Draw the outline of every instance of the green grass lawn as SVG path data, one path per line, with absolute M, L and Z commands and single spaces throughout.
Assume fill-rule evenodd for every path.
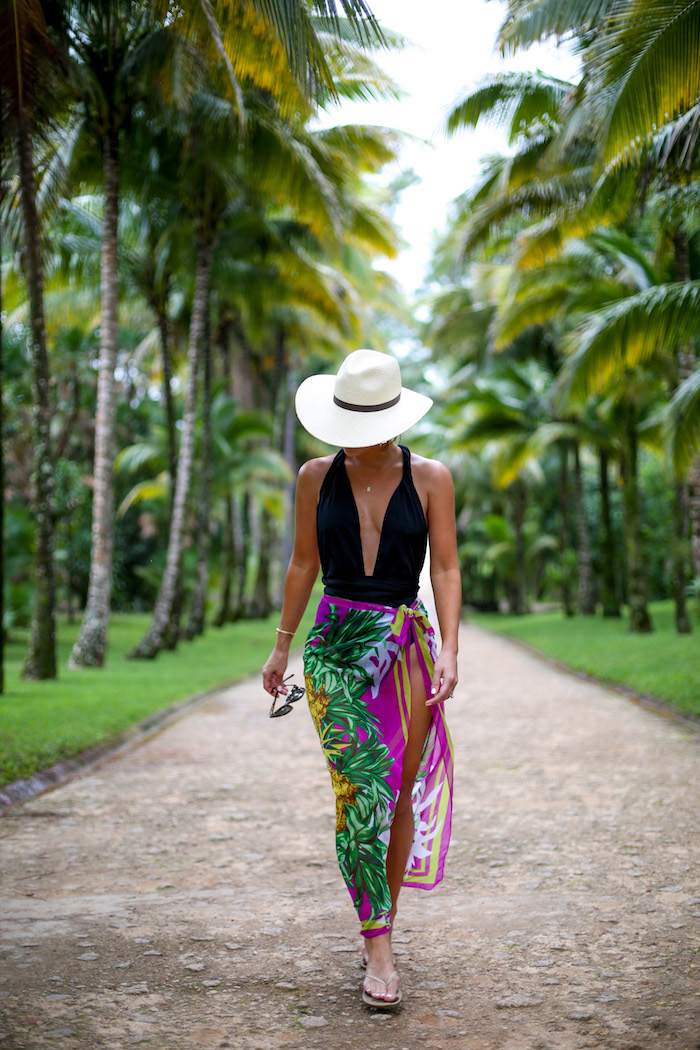
M 469 617 L 475 624 L 519 639 L 572 668 L 589 674 L 602 681 L 627 686 L 641 694 L 649 694 L 685 712 L 700 716 L 700 618 L 694 614 L 694 634 L 681 636 L 676 633 L 673 624 L 673 607 L 671 602 L 658 602 L 649 606 L 656 630 L 647 636 L 629 633 L 626 620 L 604 620 L 601 616 L 565 618 L 560 611 L 538 613 L 517 617 L 494 614 L 475 614 Z
M 104 669 L 69 670 L 66 665 L 79 625 L 59 624 L 58 635 L 59 680 L 39 682 L 25 681 L 20 678 L 27 640 L 21 637 L 11 640 L 6 647 L 6 693 L 0 697 L 0 785 L 21 778 L 111 739 L 149 715 L 194 694 L 244 677 L 260 670 L 274 642 L 278 613 L 266 621 L 242 621 L 219 629 L 211 627 L 196 641 L 181 643 L 175 652 L 162 653 L 153 661 L 127 661 L 123 655 L 140 640 L 151 618 L 147 615 L 114 615 L 110 624 L 108 659 Z M 296 637 L 301 645 L 316 612 L 313 599 Z M 251 702 L 266 706 L 262 685 L 251 693 Z

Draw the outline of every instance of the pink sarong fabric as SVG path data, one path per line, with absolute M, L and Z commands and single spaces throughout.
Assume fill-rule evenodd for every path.
M 394 810 L 401 786 L 403 761 L 411 718 L 410 646 L 416 645 L 426 692 L 429 696 L 436 653 L 434 632 L 421 602 L 395 608 L 326 596 L 322 599 L 304 651 L 305 678 L 308 701 L 326 759 L 336 797 L 336 848 L 340 868 L 355 906 L 365 937 L 389 931 L 391 900 L 386 873 L 386 859 Z M 452 746 L 441 704 L 431 708 L 432 718 L 412 796 L 415 832 L 403 885 L 430 889 L 441 881 L 450 840 L 453 772 Z

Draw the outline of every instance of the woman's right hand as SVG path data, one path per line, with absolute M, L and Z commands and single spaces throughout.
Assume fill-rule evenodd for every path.
M 275 647 L 262 669 L 263 687 L 268 693 L 272 695 L 276 692 L 286 695 L 288 687 L 283 684 L 284 675 L 288 662 L 288 653 Z

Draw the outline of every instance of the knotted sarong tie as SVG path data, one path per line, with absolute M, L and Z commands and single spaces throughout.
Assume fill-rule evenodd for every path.
M 401 648 L 401 653 L 395 669 L 395 675 L 400 667 L 403 675 L 404 689 L 410 702 L 411 689 L 410 684 L 409 659 L 410 646 L 412 642 L 416 643 L 419 656 L 428 678 L 431 677 L 433 661 L 430 652 L 430 648 L 426 632 L 432 633 L 432 628 L 425 612 L 424 608 L 404 605 L 397 607 L 396 615 L 390 629 L 392 634 Z
M 393 635 L 402 647 L 408 645 L 411 633 L 414 640 L 419 641 L 417 626 L 421 627 L 421 634 L 430 629 L 430 624 L 424 610 L 406 605 L 400 605 L 397 610 L 396 616 L 390 628 Z

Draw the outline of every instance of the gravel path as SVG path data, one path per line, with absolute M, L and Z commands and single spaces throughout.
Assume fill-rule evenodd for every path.
M 700 1047 L 700 889 L 698 817 L 698 734 L 594 685 L 561 672 L 505 640 L 465 626 L 462 640 L 460 685 L 449 714 L 456 750 L 455 832 L 445 882 L 434 892 L 403 891 L 395 939 L 406 1001 L 399 1015 L 374 1015 L 360 1004 L 356 920 L 333 855 L 334 804 L 311 718 L 303 708 L 273 723 L 256 679 L 221 692 L 143 745 L 12 811 L 1 821 L 2 869 L 0 876 L 0 1048 L 110 1048 L 285 1050 L 410 1050 L 454 1047 L 463 1050 L 650 1050 Z

